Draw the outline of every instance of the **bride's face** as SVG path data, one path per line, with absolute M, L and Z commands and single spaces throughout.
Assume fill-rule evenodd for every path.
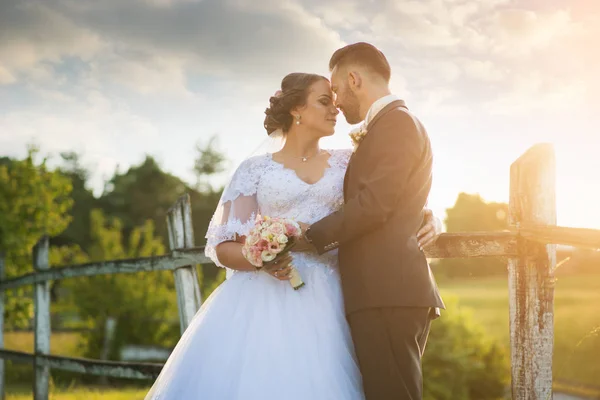
M 338 111 L 334 104 L 333 95 L 330 84 L 327 80 L 323 79 L 316 82 L 309 88 L 309 92 L 305 106 L 298 110 L 301 117 L 300 121 L 304 128 L 313 132 L 319 137 L 329 136 L 333 134 L 336 122 Z

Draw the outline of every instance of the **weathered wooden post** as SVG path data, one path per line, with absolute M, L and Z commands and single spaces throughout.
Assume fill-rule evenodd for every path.
M 0 289 L 0 350 L 4 347 L 3 335 L 4 331 L 4 290 Z M 4 380 L 5 376 L 4 359 L 0 357 L 0 399 L 4 400 L 5 396 L 5 382 Z M 5 257 L 4 253 L 0 252 L 0 282 L 4 279 L 5 275 Z
M 509 259 L 509 302 L 512 376 L 512 399 L 517 400 L 552 400 L 553 312 L 554 288 L 553 270 L 556 264 L 556 254 L 555 245 L 545 245 L 527 241 L 521 238 L 519 242 L 519 257 Z M 556 225 L 555 176 L 555 159 L 553 147 L 548 144 L 539 144 L 531 148 L 511 165 L 510 176 L 510 198 L 509 202 L 510 222 L 517 226 L 539 224 Z
M 175 284 L 177 294 L 180 325 L 182 335 L 201 305 L 201 295 L 195 264 L 174 269 Z M 169 242 L 171 250 L 194 247 L 195 244 L 192 223 L 190 197 L 186 194 L 178 199 L 174 206 L 169 209 L 167 217 Z
M 37 356 L 40 355 L 48 355 L 50 352 L 50 337 L 51 333 L 50 320 L 50 281 L 36 282 L 34 288 L 34 329 L 35 327 L 34 340 L 35 355 L 34 362 L 34 400 L 48 400 L 49 396 L 49 387 L 50 371 L 49 366 L 41 364 Z M 33 252 L 33 266 L 36 271 L 41 271 L 49 269 L 49 240 L 47 236 L 43 236 L 34 247 Z
M 111 349 L 115 334 L 117 321 L 115 317 L 109 316 L 105 322 L 105 330 L 104 337 L 103 346 L 101 351 L 100 360 L 108 360 L 109 354 Z M 101 385 L 108 385 L 108 376 L 101 376 L 99 380 Z

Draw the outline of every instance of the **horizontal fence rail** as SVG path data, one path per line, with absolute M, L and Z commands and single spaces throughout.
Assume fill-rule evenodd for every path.
M 192 264 L 213 264 L 212 260 L 204 255 L 204 247 L 195 247 L 195 248 L 175 250 L 166 255 L 129 259 L 106 261 L 61 267 L 55 267 L 44 271 L 34 272 L 15 278 L 5 280 L 0 283 L 0 290 L 12 289 L 27 285 L 53 280 L 59 280 L 79 277 L 109 274 L 134 273 L 147 271 L 174 270 Z
M 520 227 L 517 231 L 518 235 L 522 238 L 544 244 L 558 244 L 570 246 L 578 248 L 596 250 L 600 250 L 600 230 L 589 229 L 585 228 L 576 228 L 547 225 L 533 225 Z
M 539 225 L 516 228 L 509 232 L 479 232 L 445 233 L 440 234 L 434 244 L 424 249 L 425 255 L 429 258 L 466 258 L 489 257 L 514 257 L 518 255 L 518 240 L 521 238 L 545 244 L 560 244 L 579 248 L 600 249 L 600 231 L 589 229 Z M 204 246 L 174 250 L 166 255 L 79 264 L 62 267 L 54 267 L 50 269 L 26 274 L 18 277 L 0 281 L 0 290 L 6 290 L 53 280 L 59 280 L 79 277 L 112 274 L 132 273 L 165 270 L 172 270 L 192 264 L 213 264 L 213 261 L 204 255 Z
M 32 364 L 36 361 L 41 366 L 48 367 L 54 369 L 90 375 L 103 376 L 119 378 L 148 380 L 156 378 L 164 365 L 161 363 L 139 363 L 108 361 L 102 361 L 84 358 L 66 357 L 62 356 L 33 354 L 25 352 L 6 350 L 0 350 L 0 356 L 4 359 L 19 363 Z

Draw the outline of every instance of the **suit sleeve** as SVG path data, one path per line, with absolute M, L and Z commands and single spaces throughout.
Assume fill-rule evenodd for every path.
M 341 244 L 359 237 L 383 225 L 392 215 L 396 210 L 412 171 L 418 163 L 423 154 L 425 143 L 424 133 L 419 128 L 410 114 L 399 110 L 393 110 L 381 119 L 372 132 L 373 136 L 369 139 L 377 142 L 369 144 L 373 147 L 376 156 L 372 156 L 373 162 L 372 168 L 366 174 L 365 184 L 355 197 L 348 200 L 342 209 L 330 215 L 311 225 L 307 235 L 315 246 L 320 255 L 337 247 Z

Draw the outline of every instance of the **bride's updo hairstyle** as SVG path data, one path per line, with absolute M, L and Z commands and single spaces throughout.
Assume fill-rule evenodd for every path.
M 306 105 L 306 101 L 309 93 L 309 89 L 312 85 L 320 80 L 329 80 L 321 75 L 304 73 L 291 73 L 284 77 L 281 84 L 281 90 L 279 90 L 269 99 L 270 105 L 265 111 L 266 116 L 264 122 L 264 126 L 268 135 L 280 128 L 285 134 L 289 131 L 294 121 L 291 112 L 294 109 Z

